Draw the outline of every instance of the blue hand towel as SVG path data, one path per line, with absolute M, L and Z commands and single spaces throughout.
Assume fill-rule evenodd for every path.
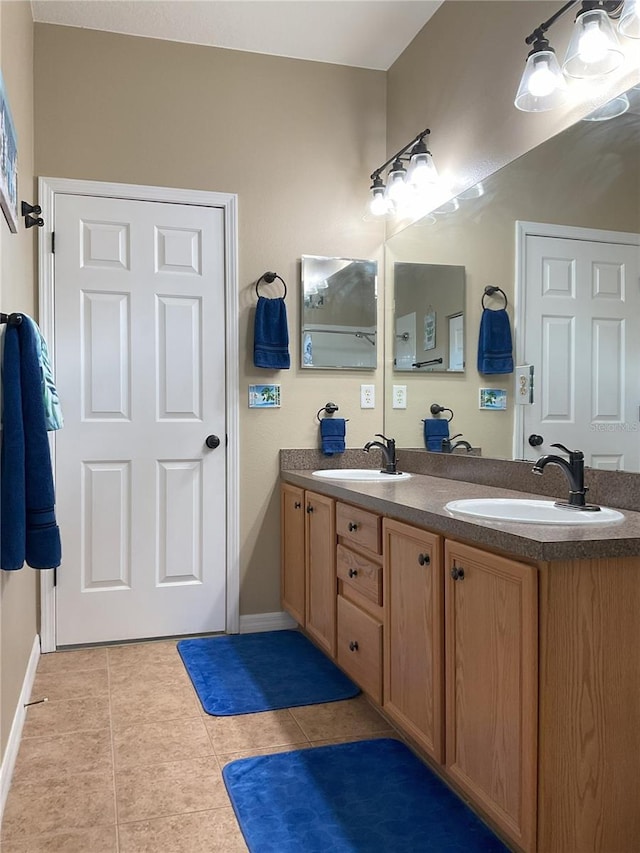
M 289 342 L 286 309 L 284 298 L 267 298 L 259 296 L 255 318 L 254 345 L 254 363 L 256 367 L 272 369 L 288 369 L 290 365 L 290 357 L 288 349 Z
M 346 422 L 344 418 L 323 418 L 320 422 L 321 442 L 323 454 L 329 456 L 345 452 Z
M 503 374 L 512 373 L 514 368 L 512 353 L 512 338 L 509 318 L 506 309 L 493 310 L 485 308 L 482 314 L 479 334 L 477 368 L 479 373 L 486 374 Z
M 61 561 L 60 535 L 54 512 L 54 489 L 41 386 L 41 375 L 34 328 L 31 323 L 23 321 L 20 325 L 9 325 L 5 332 L 3 371 L 3 437 L 0 470 L 1 529 L 0 544 L 0 568 L 7 570 L 21 569 L 25 561 L 35 569 L 57 568 Z
M 442 441 L 449 438 L 449 422 L 444 419 L 432 418 L 424 419 L 424 437 L 426 449 L 433 452 L 442 452 Z

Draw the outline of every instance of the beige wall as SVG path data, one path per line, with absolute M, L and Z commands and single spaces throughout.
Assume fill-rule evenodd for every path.
M 27 567 L 17 572 L 0 572 L 0 756 L 4 752 L 22 686 L 27 664 L 37 630 L 37 572 Z M 19 198 L 32 202 L 35 197 L 33 155 L 33 28 L 29 3 L 3 2 L 0 6 L 0 62 L 18 139 L 19 153 Z M 34 230 L 26 231 L 20 219 L 18 235 L 11 234 L 0 213 L 0 308 L 4 313 L 19 310 L 35 314 L 34 246 Z
M 331 399 L 349 419 L 348 445 L 361 446 L 382 428 L 382 406 L 373 411 L 359 410 L 359 383 L 375 381 L 382 401 L 382 369 L 373 375 L 299 370 L 299 258 L 305 254 L 381 259 L 382 225 L 363 222 L 368 173 L 385 158 L 385 73 L 346 67 L 46 25 L 36 25 L 36 169 L 38 175 L 193 188 L 239 194 L 239 256 L 241 448 L 241 614 L 279 611 L 279 505 L 277 486 L 280 447 L 315 447 L 319 438 L 315 412 Z M 266 270 L 275 270 L 287 281 L 292 370 L 277 373 L 252 367 L 254 281 Z M 247 409 L 247 384 L 274 380 L 282 385 L 281 410 Z

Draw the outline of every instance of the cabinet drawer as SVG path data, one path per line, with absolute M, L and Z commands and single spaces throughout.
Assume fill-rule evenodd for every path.
M 336 506 L 336 531 L 339 536 L 376 554 L 381 554 L 381 520 L 380 516 L 362 509 L 338 502 Z
M 365 691 L 377 702 L 381 704 L 382 692 L 382 624 L 342 597 L 338 595 L 337 618 L 338 625 L 337 634 L 337 662 L 353 679 Z
M 382 567 L 342 545 L 338 543 L 337 550 L 337 572 L 338 578 L 375 604 L 382 605 Z

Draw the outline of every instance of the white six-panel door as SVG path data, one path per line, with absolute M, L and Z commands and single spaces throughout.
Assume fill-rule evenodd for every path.
M 525 277 L 522 335 L 523 339 L 523 362 L 535 366 L 534 405 L 524 408 L 523 457 L 532 459 L 544 453 L 557 452 L 549 446 L 555 442 L 585 452 L 585 463 L 591 467 L 640 471 L 640 335 L 637 328 L 640 315 L 640 250 L 638 244 L 625 244 L 622 233 L 619 242 L 529 235 L 525 238 L 523 266 Z M 543 445 L 533 448 L 526 442 L 530 433 L 544 437 Z
M 56 603 L 57 645 L 66 645 L 225 630 L 225 349 L 224 226 L 220 209 L 112 198 L 60 195 L 56 197 L 55 298 L 55 344 L 56 380 L 63 405 L 66 426 L 56 435 L 56 485 L 58 518 L 63 537 L 63 563 L 58 571 Z M 204 443 L 208 435 L 218 435 L 221 446 L 211 449 Z

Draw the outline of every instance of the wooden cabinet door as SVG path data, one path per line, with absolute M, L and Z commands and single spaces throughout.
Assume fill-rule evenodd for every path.
M 304 626 L 305 620 L 305 514 L 304 489 L 285 483 L 281 487 L 281 605 L 300 625 Z
M 442 550 L 440 537 L 396 521 L 383 519 L 384 569 L 383 594 L 385 612 L 384 645 L 384 691 L 383 706 L 386 713 L 427 751 L 437 761 L 443 761 L 443 599 Z
M 535 850 L 537 723 L 537 570 L 533 567 L 470 547 L 447 541 L 445 547 L 446 767 L 451 777 L 519 847 L 526 851 Z
M 337 595 L 336 556 L 335 500 L 321 495 L 307 491 L 305 495 L 306 539 L 306 629 L 324 651 L 335 658 L 336 642 L 336 599 Z

